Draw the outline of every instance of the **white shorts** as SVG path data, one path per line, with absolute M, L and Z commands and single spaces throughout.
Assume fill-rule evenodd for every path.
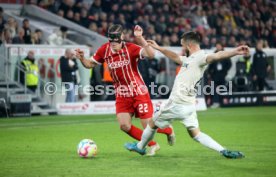
M 180 120 L 182 124 L 183 123 L 186 128 L 191 129 L 198 128 L 199 126 L 196 112 L 196 108 L 195 105 L 188 105 L 178 104 L 171 101 L 173 100 L 167 100 L 167 101 L 163 103 L 160 107 L 160 108 L 155 114 L 153 118 L 153 120 L 156 126 L 160 127 L 158 128 L 163 128 L 167 127 L 175 120 Z

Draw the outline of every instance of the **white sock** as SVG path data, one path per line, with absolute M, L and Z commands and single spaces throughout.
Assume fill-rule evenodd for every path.
M 214 140 L 209 136 L 206 134 L 202 132 L 201 131 L 198 135 L 193 138 L 196 141 L 207 147 L 219 152 L 225 149 L 224 147 L 223 147 Z
M 137 147 L 140 149 L 144 149 L 147 145 L 153 138 L 156 131 L 156 129 L 152 129 L 148 124 L 147 126 L 144 130 L 141 138 L 141 141 L 138 142 Z

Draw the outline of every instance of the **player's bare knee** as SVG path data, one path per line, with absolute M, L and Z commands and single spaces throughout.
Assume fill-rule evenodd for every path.
M 193 138 L 197 136 L 200 132 L 200 129 L 199 128 L 191 127 L 187 127 L 187 130 L 191 138 Z
M 152 119 L 150 119 L 148 123 L 148 125 L 152 128 L 153 128 L 157 127 Z
M 128 132 L 131 128 L 131 124 L 126 123 L 122 123 L 121 125 L 120 123 L 120 129 L 125 132 Z

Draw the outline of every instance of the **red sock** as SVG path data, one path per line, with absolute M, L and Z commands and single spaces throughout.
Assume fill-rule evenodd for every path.
M 157 131 L 159 133 L 170 135 L 172 132 L 172 128 L 170 127 L 169 127 L 162 129 L 158 128 Z
M 142 135 L 143 131 L 142 130 L 138 128 L 133 125 L 131 125 L 131 127 L 129 131 L 127 133 L 128 135 L 139 141 L 141 140 Z M 148 144 L 148 146 L 152 146 L 156 144 L 156 142 L 154 141 L 150 141 Z

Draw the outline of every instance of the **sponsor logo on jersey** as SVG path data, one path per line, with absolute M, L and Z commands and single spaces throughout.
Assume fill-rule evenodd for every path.
M 110 66 L 108 67 L 114 69 L 122 67 L 129 64 L 129 60 L 125 60 L 121 61 L 116 61 L 111 63 L 110 62 L 108 66 Z

